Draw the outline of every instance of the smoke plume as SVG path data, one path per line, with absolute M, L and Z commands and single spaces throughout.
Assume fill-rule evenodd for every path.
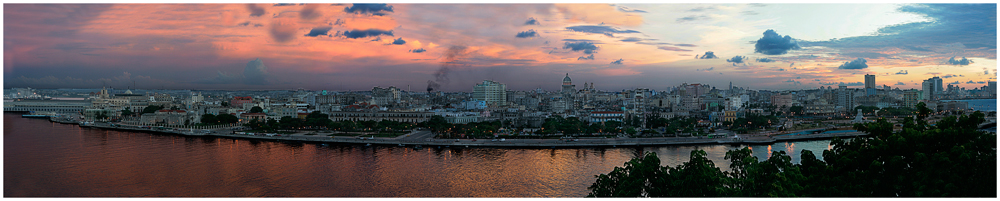
M 448 84 L 449 80 L 448 75 L 452 66 L 455 65 L 455 60 L 459 57 L 465 54 L 467 47 L 463 46 L 451 46 L 446 52 L 444 62 L 443 60 L 440 67 L 434 74 L 436 80 L 428 80 L 427 91 L 430 92 L 436 89 L 440 90 L 442 84 Z

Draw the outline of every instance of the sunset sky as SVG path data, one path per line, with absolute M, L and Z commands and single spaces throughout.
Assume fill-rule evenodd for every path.
M 877 74 L 877 84 L 907 89 L 920 87 L 920 81 L 938 75 L 947 83 L 973 89 L 997 78 L 996 43 L 996 4 L 542 4 L 387 4 L 39 4 L 4 4 L 4 86 L 42 88 L 99 88 L 104 84 L 123 89 L 135 82 L 140 89 L 250 89 L 369 90 L 374 86 L 391 86 L 423 92 L 431 81 L 440 85 L 435 91 L 471 91 L 474 84 L 488 78 L 506 84 L 509 90 L 557 90 L 567 72 L 579 89 L 586 81 L 601 90 L 614 91 L 638 87 L 661 90 L 684 83 L 701 83 L 723 88 L 730 83 L 752 89 L 804 89 L 845 84 L 854 88 L 863 87 L 864 74 Z

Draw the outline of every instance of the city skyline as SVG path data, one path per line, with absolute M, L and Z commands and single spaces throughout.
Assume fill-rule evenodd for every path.
M 959 87 L 977 88 L 996 80 L 996 4 L 533 4 L 86 4 L 5 4 L 4 86 L 10 87 L 55 88 L 125 88 L 134 85 L 138 88 L 253 90 L 306 88 L 312 90 L 367 90 L 377 86 L 423 91 L 430 86 L 436 91 L 471 91 L 474 85 L 488 79 L 505 84 L 509 90 L 523 91 L 538 88 L 556 92 L 565 73 L 578 83 L 596 83 L 596 89 L 612 91 L 634 88 L 660 90 L 685 83 L 699 83 L 724 88 L 730 82 L 739 87 L 770 90 L 804 89 L 845 84 L 853 88 L 863 88 L 865 74 L 877 75 L 877 88 L 886 85 L 906 89 L 920 89 L 922 80 L 936 76 Z

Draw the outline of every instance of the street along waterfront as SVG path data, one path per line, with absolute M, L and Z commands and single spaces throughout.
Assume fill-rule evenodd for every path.
M 594 175 L 606 173 L 642 152 L 656 152 L 664 165 L 676 166 L 688 160 L 691 150 L 704 149 L 720 168 L 728 171 L 728 160 L 724 160 L 725 151 L 746 147 L 727 145 L 682 145 L 655 147 L 540 149 L 425 147 L 418 149 L 412 147 L 348 145 L 213 137 L 197 137 L 89 128 L 52 122 L 42 119 L 30 119 L 5 113 L 4 118 L 5 197 L 130 197 L 134 196 L 195 197 L 273 197 L 296 196 L 321 197 L 584 197 L 589 191 L 585 188 L 595 181 Z M 829 140 L 787 142 L 750 146 L 758 158 L 765 159 L 771 151 L 787 151 L 797 163 L 799 151 L 807 149 L 819 153 L 829 148 Z

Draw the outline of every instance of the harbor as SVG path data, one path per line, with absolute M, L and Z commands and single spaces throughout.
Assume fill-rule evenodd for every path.
M 854 131 L 848 132 L 805 134 L 790 135 L 786 134 L 774 134 L 746 136 L 735 135 L 724 137 L 665 137 L 631 138 L 622 137 L 614 138 L 543 139 L 435 139 L 430 131 L 424 130 L 414 130 L 409 133 L 392 138 L 381 137 L 334 136 L 314 131 L 301 131 L 294 133 L 286 134 L 242 132 L 230 128 L 214 129 L 175 128 L 96 122 L 76 122 L 70 119 L 53 117 L 49 121 L 67 124 L 77 124 L 83 127 L 116 130 L 201 137 L 216 137 L 244 139 L 291 141 L 314 143 L 353 144 L 372 146 L 443 147 L 469 147 L 542 148 L 616 147 L 655 146 L 724 144 L 731 145 L 770 144 L 777 142 L 817 140 L 837 138 L 849 138 L 868 135 L 866 133 Z

